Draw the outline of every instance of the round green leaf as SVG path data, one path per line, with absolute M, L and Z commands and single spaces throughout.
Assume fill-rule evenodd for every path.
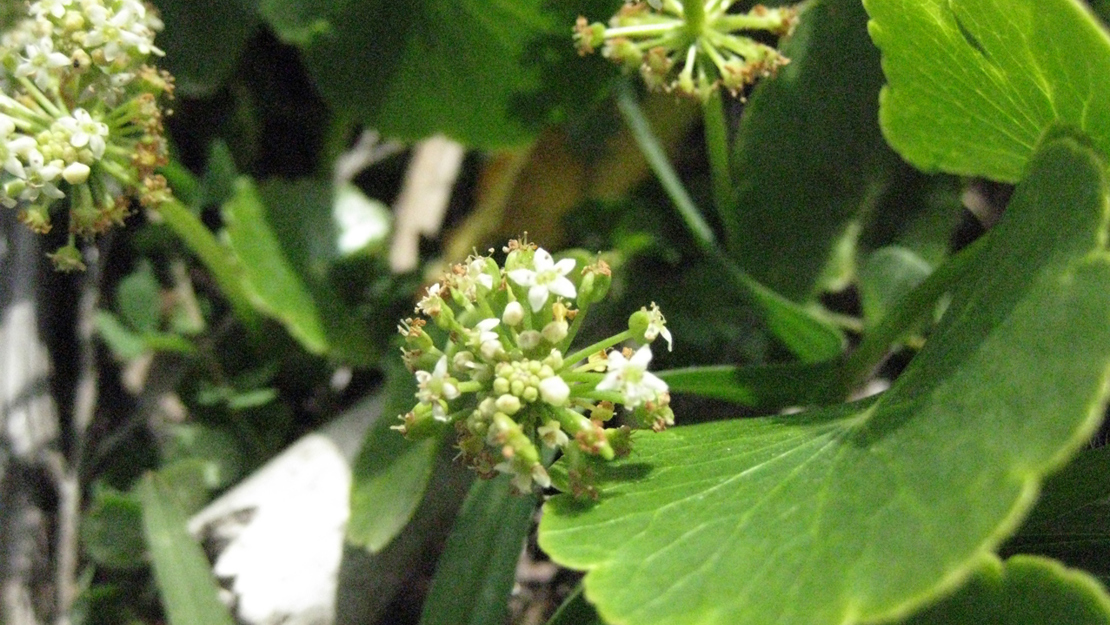
M 1110 367 L 1110 256 L 1104 246 L 1109 194 L 1104 163 L 1071 138 L 1049 142 L 1031 164 L 1031 177 L 1018 187 L 1008 210 L 952 297 L 952 304 L 929 342 L 888 392 L 875 399 L 788 416 L 716 422 L 635 437 L 632 456 L 599 470 L 601 496 L 598 502 L 581 502 L 563 494 L 548 501 L 540 528 L 540 544 L 557 563 L 586 570 L 585 592 L 607 622 L 636 625 L 811 623 L 852 623 L 904 615 L 969 575 L 1016 525 L 1035 498 L 1041 479 L 1084 443 L 1101 421 Z
M 1110 154 L 1110 38 L 1079 0 L 914 0 L 864 0 L 872 19 L 869 25 L 872 38 L 883 54 L 882 64 L 888 83 L 881 95 L 880 121 L 887 140 L 904 158 L 920 169 L 978 176 L 1011 182 L 1019 180 L 1042 132 L 1057 122 L 1086 132 L 1103 155 Z

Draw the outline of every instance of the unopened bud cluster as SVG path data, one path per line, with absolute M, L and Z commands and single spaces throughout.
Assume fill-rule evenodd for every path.
M 547 466 L 558 451 L 565 455 L 575 493 L 590 494 L 586 466 L 589 456 L 609 459 L 629 452 L 631 427 L 649 427 L 659 431 L 674 422 L 667 385 L 646 369 L 652 357 L 649 344 L 661 336 L 670 348 L 671 336 L 661 312 L 654 304 L 631 315 L 627 330 L 576 351 L 571 346 L 590 306 L 606 297 L 612 277 L 608 265 L 600 260 L 580 268 L 572 257 L 556 261 L 548 252 L 529 243 L 513 240 L 503 251 L 508 255 L 502 267 L 490 256 L 474 256 L 450 269 L 417 303 L 418 317 L 404 320 L 399 329 L 405 340 L 402 357 L 417 381 L 416 405 L 395 428 L 411 439 L 437 435 L 447 426 L 456 429 L 461 458 L 484 478 L 507 472 L 520 492 L 551 486 Z M 622 404 L 622 426 L 614 427 L 611 422 Z M 636 349 L 615 347 L 629 339 L 640 346 Z
M 18 210 L 20 219 L 35 232 L 46 233 L 53 227 L 52 213 L 65 198 L 69 208 L 69 243 L 50 255 L 59 270 L 84 269 L 83 259 L 75 244 L 75 237 L 93 237 L 122 222 L 129 211 L 129 196 L 135 196 L 145 205 L 157 205 L 170 196 L 164 179 L 153 172 L 167 161 L 159 97 L 172 95 L 172 77 L 146 64 L 151 57 L 163 54 L 153 43 L 155 33 L 163 27 L 152 8 L 138 0 L 39 0 L 28 5 L 27 16 L 0 38 L 0 204 Z
M 789 62 L 778 50 L 738 33 L 746 31 L 762 31 L 781 36 L 789 34 L 796 22 L 796 11 L 792 8 L 767 8 L 758 4 L 747 13 L 730 13 L 736 0 L 654 0 L 650 2 L 631 2 L 624 5 L 611 19 L 608 27 L 599 22 L 591 23 L 584 17 L 579 17 L 574 32 L 574 40 L 580 54 L 590 54 L 600 47 L 604 56 L 629 69 L 639 71 L 648 87 L 654 90 L 675 91 L 705 100 L 720 85 L 735 95 L 759 78 L 770 75 Z

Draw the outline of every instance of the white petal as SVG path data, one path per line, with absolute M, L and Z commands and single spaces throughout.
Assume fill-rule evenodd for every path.
M 574 268 L 576 263 L 575 259 L 569 258 L 565 258 L 554 264 L 554 270 L 559 274 L 565 276 Z
M 633 365 L 640 369 L 646 369 L 652 358 L 652 354 L 648 345 L 643 345 L 635 352 L 629 361 L 630 365 Z
M 532 286 L 529 290 L 528 296 L 529 302 L 533 311 L 537 312 L 542 309 L 549 296 L 548 286 L 537 284 Z
M 535 282 L 536 272 L 522 268 L 509 271 L 508 274 L 510 278 L 519 285 L 528 287 L 533 285 Z
M 572 299 L 576 297 L 576 290 L 574 284 L 567 278 L 561 276 L 556 279 L 547 285 L 547 289 L 551 292 L 564 297 Z
M 537 274 L 552 268 L 555 264 L 553 258 L 547 251 L 542 248 L 538 248 L 535 253 L 533 259 L 534 267 Z

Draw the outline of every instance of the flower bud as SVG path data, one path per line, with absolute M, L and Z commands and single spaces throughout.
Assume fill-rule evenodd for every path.
M 551 376 L 539 382 L 539 390 L 541 398 L 548 404 L 558 407 L 564 406 L 569 399 L 570 389 L 566 382 L 560 376 Z
M 521 332 L 517 341 L 519 347 L 525 351 L 529 351 L 537 347 L 542 342 L 543 338 L 540 332 L 533 330 L 526 330 L 528 331 Z
M 652 342 L 645 336 L 650 326 L 651 318 L 646 309 L 642 309 L 634 313 L 629 318 L 628 327 L 633 339 L 642 345 Z
M 523 321 L 524 315 L 524 308 L 518 301 L 511 301 L 506 306 L 502 316 L 502 320 L 507 326 L 514 327 L 518 325 Z
M 553 321 L 545 325 L 541 333 L 544 339 L 553 344 L 559 343 L 567 336 L 568 330 L 568 325 L 566 321 Z

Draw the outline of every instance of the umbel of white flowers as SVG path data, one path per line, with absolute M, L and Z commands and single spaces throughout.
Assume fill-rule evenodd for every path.
M 596 495 L 588 479 L 589 456 L 609 459 L 628 453 L 632 426 L 661 430 L 674 423 L 667 384 L 647 370 L 652 357 L 649 344 L 661 336 L 670 348 L 672 337 L 655 303 L 631 315 L 628 330 L 577 350 L 571 346 L 590 306 L 606 297 L 611 279 L 609 265 L 600 260 L 579 269 L 575 258 L 554 259 L 547 251 L 525 241 L 512 240 L 503 250 L 507 255 L 503 267 L 490 256 L 474 256 L 451 268 L 438 282 L 430 286 L 416 308 L 419 317 L 404 320 L 398 328 L 405 340 L 402 357 L 417 382 L 416 403 L 395 428 L 410 438 L 438 437 L 447 426 L 456 429 L 461 458 L 484 478 L 507 472 L 521 493 L 552 484 L 546 467 L 559 451 L 567 458 L 571 490 L 578 495 Z M 608 427 L 620 404 L 624 406 L 618 427 Z M 627 340 L 640 344 L 636 349 L 616 347 Z
M 167 161 L 159 97 L 172 97 L 173 78 L 147 64 L 151 57 L 163 55 L 152 41 L 162 24 L 151 7 L 138 0 L 39 0 L 28 5 L 27 15 L 0 38 L 0 204 L 19 211 L 20 219 L 35 232 L 46 233 L 53 227 L 52 215 L 67 199 L 69 242 L 50 256 L 59 270 L 84 269 L 83 259 L 75 244 L 76 237 L 93 237 L 122 222 L 130 209 L 130 197 L 137 197 L 144 205 L 155 206 L 169 197 L 165 179 L 154 172 Z

